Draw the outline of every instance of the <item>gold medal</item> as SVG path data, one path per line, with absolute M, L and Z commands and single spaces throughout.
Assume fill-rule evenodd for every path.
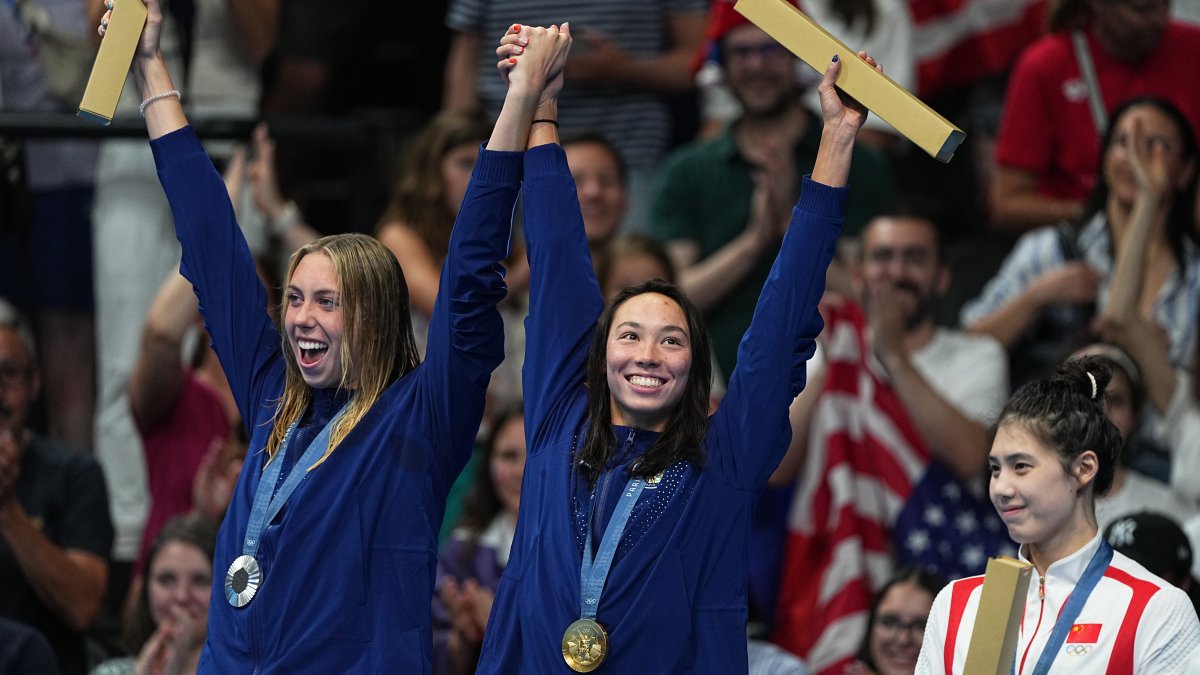
M 603 627 L 593 619 L 581 618 L 570 625 L 565 631 L 562 642 L 562 652 L 567 665 L 576 672 L 591 672 L 601 665 L 608 653 L 608 637 Z

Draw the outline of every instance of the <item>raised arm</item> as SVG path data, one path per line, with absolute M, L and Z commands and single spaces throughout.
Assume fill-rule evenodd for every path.
M 731 377 L 728 391 L 710 425 L 720 455 L 714 452 L 709 458 L 736 487 L 749 490 L 761 489 L 788 449 L 788 406 L 805 385 L 805 361 L 812 356 L 823 322 L 817 308 L 824 291 L 825 277 L 843 221 L 847 181 L 855 139 L 868 111 L 834 87 L 841 65 L 835 60 L 828 66 L 819 88 L 824 125 L 813 173 L 806 178 L 790 226 L 760 297 L 750 326 L 738 349 L 738 364 Z M 878 68 L 874 61 L 861 52 L 859 56 Z
M 561 28 L 527 28 L 503 38 L 499 54 L 515 61 L 501 60 L 501 71 L 508 69 L 510 86 L 532 86 L 538 89 L 538 102 L 525 159 L 525 187 L 523 195 L 523 220 L 530 270 L 530 311 L 526 323 L 526 357 L 523 370 L 523 386 L 527 419 L 533 420 L 527 428 L 534 429 L 546 416 L 549 408 L 582 384 L 592 328 L 604 304 L 594 275 L 575 185 L 557 136 L 557 97 L 563 83 L 562 68 L 572 41 L 568 24 Z M 523 53 L 510 56 L 520 46 Z
M 173 270 L 159 290 L 152 303 L 143 329 L 141 349 L 129 380 L 130 405 L 138 426 L 143 429 L 152 428 L 170 412 L 174 405 L 184 381 L 184 369 L 181 359 L 181 344 L 189 328 L 197 324 L 198 305 L 191 283 Z
M 147 0 L 147 21 L 130 68 L 144 102 L 143 109 L 158 173 L 172 211 L 176 232 L 182 246 L 181 273 L 195 287 L 207 328 L 242 415 L 248 428 L 270 413 L 270 405 L 260 406 L 266 396 L 264 385 L 271 389 L 270 395 L 277 395 L 283 376 L 279 337 L 268 315 L 266 293 L 258 277 L 255 262 L 237 224 L 224 180 L 216 171 L 190 127 L 159 48 L 162 21 L 161 0 Z

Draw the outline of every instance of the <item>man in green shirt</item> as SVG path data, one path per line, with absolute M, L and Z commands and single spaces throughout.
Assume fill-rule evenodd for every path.
M 731 373 L 735 364 L 737 346 L 750 322 L 755 304 L 788 223 L 792 207 L 798 196 L 801 177 L 812 169 L 822 131 L 821 121 L 801 104 L 802 89 L 795 79 L 796 58 L 758 27 L 743 23 L 728 28 L 718 42 L 725 79 L 744 110 L 741 117 L 715 138 L 686 145 L 668 157 L 661 168 L 652 212 L 651 233 L 666 242 L 683 287 L 706 315 L 721 372 Z M 844 236 L 855 236 L 872 216 L 892 206 L 892 183 L 886 160 L 877 152 L 860 144 L 854 151 Z

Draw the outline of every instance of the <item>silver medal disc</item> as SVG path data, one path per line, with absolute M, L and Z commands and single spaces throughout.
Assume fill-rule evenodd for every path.
M 225 576 L 225 591 L 228 602 L 235 607 L 243 607 L 251 601 L 256 593 L 262 581 L 262 571 L 256 559 L 248 555 L 241 555 L 232 562 Z

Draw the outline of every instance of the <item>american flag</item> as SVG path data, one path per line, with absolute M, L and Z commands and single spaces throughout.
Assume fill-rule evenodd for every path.
M 824 305 L 827 371 L 825 387 L 813 413 L 806 462 L 791 509 L 774 641 L 805 659 L 815 674 L 838 674 L 852 658 L 865 632 L 872 595 L 890 577 L 893 567 L 891 527 L 929 463 L 929 452 L 894 392 L 869 368 L 864 314 L 856 304 L 841 301 Z

